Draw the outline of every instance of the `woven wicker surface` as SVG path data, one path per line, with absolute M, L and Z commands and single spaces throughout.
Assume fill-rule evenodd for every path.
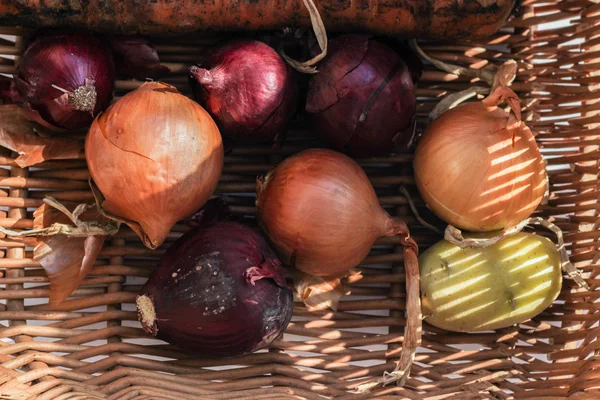
M 600 399 L 600 368 L 597 293 L 575 290 L 573 282 L 566 277 L 559 300 L 541 315 L 519 326 L 478 334 L 447 333 L 424 323 L 423 341 L 409 380 L 403 389 L 392 385 L 360 396 L 348 393 L 356 384 L 393 369 L 401 348 L 404 319 L 404 276 L 399 239 L 382 238 L 361 266 L 362 276 L 349 284 L 349 295 L 344 297 L 337 312 L 310 312 L 297 302 L 295 316 L 285 335 L 267 351 L 233 359 L 199 359 L 145 335 L 137 321 L 133 300 L 163 250 L 185 230 L 177 225 L 166 244 L 157 251 L 148 251 L 128 228 L 107 242 L 97 265 L 72 298 L 52 310 L 47 304 L 48 281 L 39 264 L 32 259 L 33 239 L 0 239 L 3 257 L 0 261 L 0 320 L 0 337 L 8 339 L 0 343 L 0 399 L 250 399 L 317 398 L 460 399 Z M 600 265 L 598 198 L 600 140 L 597 93 L 600 52 L 600 6 L 590 1 L 529 0 L 519 10 L 519 16 L 486 43 L 422 43 L 423 50 L 441 60 L 479 68 L 513 59 L 519 61 L 519 74 L 512 87 L 520 95 L 550 169 L 551 193 L 549 204 L 541 207 L 538 215 L 553 216 L 566 235 L 573 262 L 590 275 L 589 284 L 595 291 Z M 31 228 L 33 211 L 48 193 L 60 200 L 90 201 L 85 160 L 48 162 L 33 170 L 18 168 L 9 152 L 0 153 L 0 185 L 1 227 Z M 298 120 L 281 151 L 266 147 L 236 148 L 226 156 L 226 165 L 218 191 L 227 194 L 234 213 L 254 214 L 254 198 L 240 194 L 254 194 L 255 179 L 289 154 L 318 144 Z M 402 184 L 415 194 L 410 155 L 397 155 L 382 159 L 361 161 L 377 190 L 381 203 L 392 213 L 404 217 L 422 249 L 440 239 L 416 223 L 399 188 Z M 166 81 L 189 95 L 185 70 L 214 39 L 199 35 L 155 40 L 162 60 L 173 69 Z M 428 67 L 417 91 L 422 132 L 428 111 L 445 95 L 469 87 L 470 80 Z M 0 33 L 17 36 L 16 42 L 0 39 L 0 54 L 17 56 L 22 50 L 22 36 L 28 32 L 13 28 L 0 28 Z M 140 81 L 120 80 L 117 85 L 119 95 L 140 85 Z M 15 66 L 11 57 L 0 58 L 0 73 L 13 73 Z M 548 27 L 544 24 L 572 18 L 572 22 Z

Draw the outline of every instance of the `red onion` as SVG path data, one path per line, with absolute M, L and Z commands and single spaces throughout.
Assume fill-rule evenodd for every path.
M 171 72 L 169 68 L 161 64 L 157 51 L 150 41 L 143 37 L 139 36 L 124 36 L 117 35 L 107 37 L 106 39 L 113 53 L 116 69 L 118 74 L 139 79 L 144 79 L 148 78 L 157 79 Z
M 95 115 L 107 108 L 113 96 L 115 73 L 112 56 L 108 47 L 91 34 L 71 32 L 49 32 L 36 37 L 26 50 L 20 62 L 14 81 L 14 86 L 31 119 L 44 125 L 56 129 L 77 129 L 86 127 L 91 123 Z
M 262 42 L 245 40 L 232 42 L 222 47 L 212 54 L 200 67 L 194 65 L 190 69 L 190 80 L 198 101 L 210 112 L 219 126 L 221 132 L 225 137 L 245 141 L 270 141 L 275 139 L 277 135 L 284 133 L 288 123 L 293 115 L 296 106 L 297 86 L 291 69 L 273 49 Z
M 256 351 L 269 345 L 285 330 L 292 316 L 293 296 L 286 284 L 281 263 L 262 237 L 256 230 L 236 222 L 220 221 L 192 229 L 175 242 L 162 257 L 159 265 L 143 288 L 136 302 L 140 321 L 147 332 L 180 348 L 206 356 L 234 356 Z
M 391 48 L 367 35 L 343 35 L 330 41 L 327 56 L 319 66 L 319 72 L 310 79 L 306 110 L 310 114 L 318 132 L 336 148 L 356 157 L 369 157 L 386 155 L 393 151 L 405 151 L 414 137 L 416 104 L 414 78 L 419 76 L 413 69 L 412 73 L 404 59 Z M 412 57 L 406 56 L 412 66 Z

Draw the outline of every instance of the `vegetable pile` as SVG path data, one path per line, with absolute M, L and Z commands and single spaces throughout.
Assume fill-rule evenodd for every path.
M 68 207 L 49 197 L 35 213 L 34 230 L 16 232 L 0 228 L 8 236 L 37 236 L 34 258 L 45 268 L 51 283 L 50 303 L 55 306 L 68 298 L 93 266 L 105 240 L 126 224 L 150 250 L 162 247 L 175 224 L 186 220 L 189 229 L 167 249 L 135 301 L 140 322 L 146 332 L 188 352 L 202 356 L 235 357 L 266 348 L 281 336 L 292 319 L 294 295 L 310 309 L 335 309 L 347 290 L 344 280 L 362 272 L 355 268 L 366 258 L 378 237 L 396 237 L 401 246 L 406 277 L 406 316 L 402 352 L 396 369 L 377 381 L 360 385 L 359 392 L 394 381 L 406 383 L 422 333 L 422 318 L 438 328 L 461 332 L 491 330 L 522 323 L 542 312 L 559 296 L 563 269 L 582 286 L 587 285 L 569 261 L 559 228 L 532 215 L 546 194 L 548 183 L 546 168 L 532 132 L 522 120 L 520 102 L 506 77 L 494 79 L 487 98 L 438 112 L 416 145 L 414 168 L 416 186 L 429 208 L 448 225 L 444 239 L 421 254 L 406 223 L 383 209 L 367 174 L 352 157 L 378 157 L 413 150 L 417 105 L 416 90 L 423 66 L 409 48 L 391 39 L 366 35 L 341 35 L 328 42 L 321 20 L 316 38 L 322 53 L 308 61 L 297 62 L 261 41 L 239 40 L 219 44 L 188 70 L 195 101 L 165 83 L 151 81 L 111 103 L 117 75 L 136 78 L 156 78 L 168 73 L 151 43 L 141 36 L 102 36 L 86 32 L 48 31 L 38 33 L 28 46 L 14 78 L 0 82 L 5 96 L 17 103 L 0 108 L 0 144 L 20 153 L 17 164 L 25 167 L 50 159 L 79 157 L 84 149 L 95 202 Z M 256 182 L 256 218 L 234 220 L 224 203 L 212 199 L 224 168 L 224 139 L 252 144 L 282 142 L 300 99 L 303 78 L 290 67 L 306 72 L 307 91 L 302 114 L 316 133 L 335 149 L 309 149 L 287 157 Z M 519 231 L 534 221 L 557 233 L 558 247 L 540 235 Z M 70 133 L 88 128 L 85 145 Z M 492 10 L 473 5 L 482 13 L 482 22 Z M 318 8 L 311 2 L 311 19 Z

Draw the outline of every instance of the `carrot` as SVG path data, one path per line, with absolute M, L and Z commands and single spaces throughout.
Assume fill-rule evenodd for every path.
M 289 26 L 310 26 L 308 11 L 301 0 L 78 0 L 54 1 L 30 0 L 0 0 L 0 25 L 29 27 L 56 26 L 76 27 L 115 33 L 133 33 L 156 34 L 189 32 L 200 30 L 262 30 L 279 29 Z M 492 35 L 505 22 L 514 4 L 514 0 L 314 0 L 329 31 L 360 31 L 435 39 L 475 38 Z

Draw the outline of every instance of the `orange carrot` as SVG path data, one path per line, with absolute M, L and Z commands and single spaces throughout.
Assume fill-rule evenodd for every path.
M 110 0 L 76 1 L 0 0 L 0 25 L 33 27 L 56 26 L 76 27 L 115 33 L 135 33 L 156 34 L 189 32 L 200 30 L 260 30 L 279 29 L 290 26 L 310 26 L 309 13 L 302 0 Z M 514 4 L 513 0 L 314 0 L 329 31 L 365 31 L 413 37 L 450 40 L 462 37 L 471 38 L 488 36 L 494 33 L 506 20 Z

